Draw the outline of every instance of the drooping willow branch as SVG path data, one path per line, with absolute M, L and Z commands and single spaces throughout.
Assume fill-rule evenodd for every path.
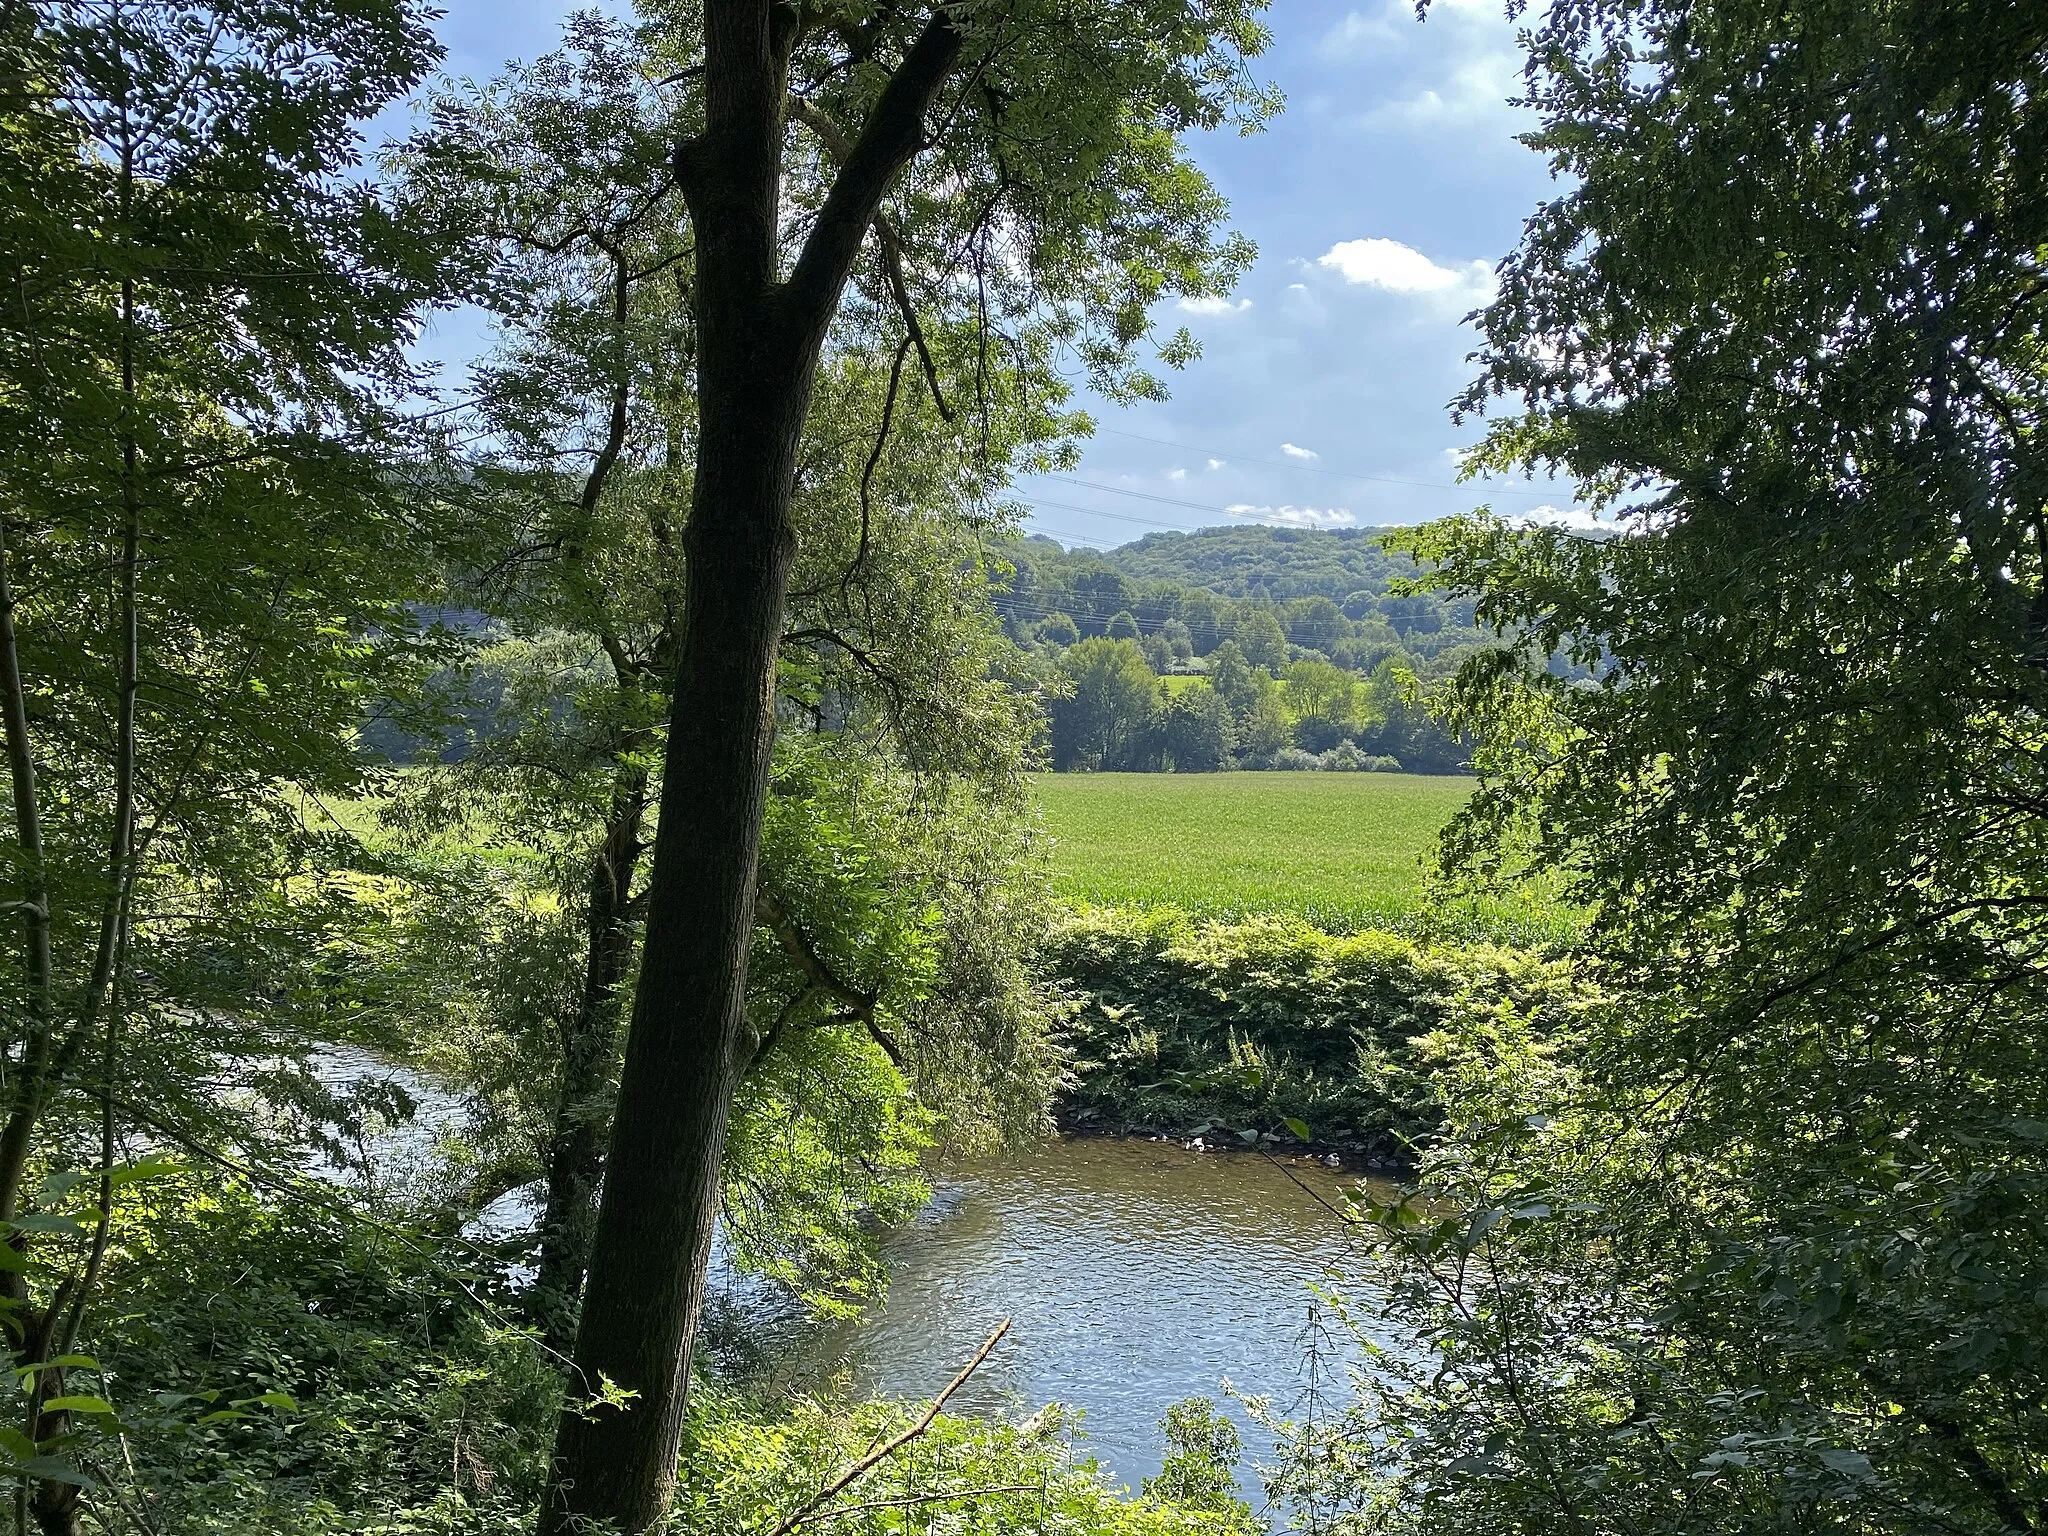
M 783 1010 L 756 1050 L 756 1058 L 765 1054 L 798 1006 L 810 996 L 824 995 L 844 1004 L 843 1022 L 859 1022 L 899 1070 L 905 1065 L 900 1047 L 876 1019 L 880 990 L 864 991 L 845 982 L 828 965 L 808 937 L 772 893 L 762 889 L 756 897 L 756 916 L 768 927 L 805 977 L 805 986 Z

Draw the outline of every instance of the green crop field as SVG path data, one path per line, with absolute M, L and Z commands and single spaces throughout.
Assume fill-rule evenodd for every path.
M 1471 779 L 1397 774 L 1280 772 L 1200 774 L 1130 773 L 1040 775 L 1034 789 L 1053 843 L 1055 888 L 1067 899 L 1111 906 L 1144 907 L 1170 905 L 1211 917 L 1292 914 L 1330 932 L 1382 927 L 1525 944 L 1547 943 L 1567 933 L 1571 922 L 1560 909 L 1542 900 L 1441 904 L 1425 890 L 1425 861 L 1437 834 L 1472 791 Z

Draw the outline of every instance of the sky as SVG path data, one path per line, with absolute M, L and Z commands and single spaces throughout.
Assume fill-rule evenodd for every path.
M 1268 16 L 1274 42 L 1253 71 L 1285 95 L 1286 107 L 1260 134 L 1204 134 L 1190 149 L 1231 205 L 1233 225 L 1258 246 L 1258 257 L 1229 300 L 1162 304 L 1154 319 L 1164 333 L 1186 324 L 1203 351 L 1185 370 L 1165 374 L 1171 399 L 1121 408 L 1082 396 L 1098 427 L 1075 474 L 1022 479 L 1017 494 L 1031 509 L 1025 527 L 1071 545 L 1113 547 L 1155 530 L 1250 522 L 1306 528 L 1409 524 L 1490 503 L 1500 514 L 1577 521 L 1564 487 L 1511 482 L 1457 485 L 1457 455 L 1481 435 L 1478 424 L 1453 425 L 1446 405 L 1471 377 L 1476 334 L 1461 318 L 1490 295 L 1493 265 L 1515 245 L 1524 219 L 1557 190 L 1541 157 L 1514 141 L 1533 119 L 1507 102 L 1519 83 L 1520 51 L 1498 0 L 1436 0 L 1421 23 L 1407 0 L 1276 0 Z M 567 7 L 538 0 L 444 0 L 448 73 L 481 78 L 554 47 Z M 452 330 L 435 350 L 461 351 L 464 338 Z

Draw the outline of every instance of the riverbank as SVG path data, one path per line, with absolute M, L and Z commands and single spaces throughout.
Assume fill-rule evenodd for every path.
M 1540 1028 L 1561 1020 L 1576 994 L 1563 964 L 1538 954 L 1487 943 L 1436 942 L 1391 932 L 1326 933 L 1294 918 L 1204 919 L 1170 907 L 1142 911 L 1083 906 L 1064 919 L 1045 949 L 1046 970 L 1069 994 L 1074 1009 L 1061 1041 L 1069 1063 L 1053 1112 L 1062 1129 L 1085 1135 L 1130 1136 L 1331 1156 L 1358 1170 L 1397 1171 L 1438 1122 L 1429 1070 L 1452 1024 L 1507 1007 L 1534 1019 Z

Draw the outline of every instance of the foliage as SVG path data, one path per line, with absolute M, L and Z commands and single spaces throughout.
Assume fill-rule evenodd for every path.
M 364 1225 L 312 1182 L 296 1188 L 183 1172 L 130 1187 L 117 1217 L 112 1290 L 121 1300 L 100 1322 L 104 1370 L 90 1379 L 118 1413 L 124 1448 L 107 1419 L 88 1434 L 86 1454 L 106 1482 L 105 1528 L 122 1533 L 275 1531 L 290 1536 L 369 1532 L 381 1536 L 504 1536 L 531 1528 L 562 1379 L 530 1334 L 504 1322 L 502 1284 L 476 1250 L 424 1231 Z M 936 1501 L 904 1509 L 886 1504 L 833 1520 L 878 1532 L 903 1530 L 903 1521 L 945 1509 L 987 1532 L 1035 1531 L 1053 1519 L 1080 1531 L 1185 1536 L 1207 1529 L 1214 1501 L 1193 1484 L 1122 1499 L 1072 1443 L 1073 1421 L 1051 1408 L 1023 1426 L 942 1416 L 927 1435 L 850 1487 L 840 1506 L 915 1495 Z M 794 1512 L 814 1493 L 822 1475 L 913 1420 L 917 1405 L 821 1398 L 769 1403 L 732 1384 L 705 1377 L 691 1396 L 690 1475 L 679 1506 L 701 1530 L 759 1532 L 763 1511 Z M 1169 1453 L 1190 1439 L 1168 1420 Z
M 1363 678 L 1313 654 L 1286 665 L 1278 682 L 1270 669 L 1252 664 L 1236 640 L 1226 640 L 1209 658 L 1210 677 L 1156 674 L 1155 663 L 1172 664 L 1163 640 L 1156 633 L 1143 642 L 1106 635 L 1071 644 L 1024 667 L 1023 674 L 1054 685 L 1045 691 L 1052 765 L 1058 771 L 1138 771 L 1213 772 L 1232 766 L 1250 769 L 1355 769 L 1368 765 L 1433 773 L 1457 773 L 1467 766 L 1467 743 L 1443 729 L 1431 712 L 1427 692 L 1411 670 L 1391 655 Z M 1262 655 L 1284 656 L 1285 648 L 1271 614 L 1255 614 L 1241 632 Z
M 1249 1507 L 1240 1494 L 1234 1471 L 1242 1456 L 1242 1440 L 1235 1425 L 1207 1398 L 1192 1398 L 1172 1405 L 1160 1423 L 1167 1443 L 1161 1473 L 1144 1481 L 1145 1494 L 1208 1514 L 1219 1532 L 1255 1530 Z
M 994 600 L 1013 638 L 1026 644 L 1037 625 L 1058 615 L 1084 635 L 1102 635 L 1119 614 L 1128 614 L 1136 635 L 1184 640 L 1187 655 L 1209 657 L 1257 612 L 1267 611 L 1279 631 L 1257 624 L 1263 640 L 1279 643 L 1262 664 L 1277 669 L 1293 650 L 1310 651 L 1353 670 L 1367 671 L 1398 651 L 1425 668 L 1441 653 L 1481 640 L 1469 602 L 1451 603 L 1408 587 L 1422 570 L 1405 550 L 1387 545 L 1388 530 L 1311 530 L 1226 528 L 1156 535 L 1111 550 L 1066 549 L 1038 535 L 1000 546 L 1008 570 Z
M 1419 1042 L 1459 1013 L 1510 1006 L 1550 1021 L 1574 1002 L 1574 989 L 1560 966 L 1514 951 L 1481 946 L 1441 946 L 1378 931 L 1336 937 L 1284 918 L 1251 919 L 1235 924 L 1196 921 L 1173 909 L 1136 914 L 1089 908 L 1076 913 L 1052 938 L 1046 962 L 1077 991 L 1082 1006 L 1065 1033 L 1073 1082 L 1061 1099 L 1063 1112 L 1086 1124 L 1186 1129 L 1203 1122 L 1283 1137 L 1360 1147 L 1396 1157 L 1435 1126 L 1435 1111 L 1419 1078 Z
M 620 1001 L 633 984 L 687 577 L 684 547 L 697 439 L 695 268 L 688 219 L 666 164 L 683 105 L 648 81 L 687 17 L 626 24 L 584 17 L 571 22 L 563 49 L 482 88 L 444 87 L 430 128 L 393 154 L 412 202 L 446 223 L 495 230 L 486 289 L 500 345 L 479 367 L 466 500 L 497 541 L 481 569 L 453 572 L 449 599 L 483 607 L 494 623 L 469 668 L 498 704 L 459 765 L 412 776 L 394 818 L 418 831 L 469 819 L 535 851 L 523 902 L 546 916 L 508 926 L 459 1044 L 438 1020 L 421 1021 L 421 1045 L 483 1101 L 484 1166 L 506 1181 L 546 1180 L 539 1289 L 565 1298 L 542 1307 L 566 1344 L 618 1074 Z M 1010 455 L 1068 425 L 1050 406 L 1062 387 L 1021 365 L 982 400 L 979 442 L 964 446 L 941 398 L 904 386 L 908 340 L 888 355 L 895 312 L 854 304 L 817 376 L 792 519 L 801 537 L 777 682 L 780 730 L 758 883 L 776 918 L 758 929 L 750 960 L 749 1021 L 758 1045 L 728 1149 L 725 1210 L 736 1257 L 833 1306 L 875 1281 L 870 1233 L 923 1198 L 918 1156 L 935 1135 L 958 1147 L 1019 1134 L 1043 1115 L 1045 999 L 1033 994 L 1020 960 L 1034 929 L 1017 792 L 1030 709 L 1003 681 L 974 536 Z M 583 986 L 558 986 L 544 1009 L 488 977 L 513 978 L 545 929 L 556 952 L 582 946 Z
M 1426 1167 L 1422 1195 L 1379 1215 L 1392 1259 L 1381 1284 L 1422 1331 L 1430 1370 L 1367 1402 L 1335 1480 L 1368 1528 L 1392 1531 L 2035 1531 L 2048 1493 L 2041 1306 L 2048 1275 L 2042 1069 L 2042 403 L 2042 15 L 2029 8 L 1965 18 L 1916 6 L 1730 4 L 1560 6 L 1532 34 L 1529 81 L 1543 149 L 1569 190 L 1540 210 L 1503 272 L 1469 406 L 1517 396 L 1523 410 L 1492 428 L 1484 462 L 1562 468 L 1597 502 L 1626 510 L 1623 536 L 1598 542 L 1467 519 L 1424 534 L 1413 547 L 1490 622 L 1600 671 L 1592 681 L 1530 675 L 1523 653 L 1475 656 L 1455 687 L 1457 718 L 1485 731 L 1484 785 L 1447 844 L 1478 875 L 1554 869 L 1592 916 L 1584 959 L 1615 1003 L 1593 1014 L 1568 1072 L 1516 1067 L 1517 1046 L 1450 1096 L 1458 1132 Z
M 1216 772 L 1227 768 L 1232 760 L 1235 728 L 1227 702 L 1205 680 L 1196 679 L 1191 685 L 1172 694 L 1152 721 L 1152 739 L 1161 762 L 1176 772 Z
M 105 1391 L 118 1412 L 122 1441 L 96 1435 L 85 1454 L 108 1494 L 94 1506 L 108 1530 L 336 1532 L 366 1530 L 512 1531 L 539 1494 L 539 1467 L 560 1386 L 554 1370 L 522 1332 L 504 1325 L 472 1252 L 423 1231 L 369 1225 L 317 1181 L 254 1183 L 216 1170 L 148 1183 L 120 1205 L 109 1272 L 110 1303 L 97 1323 Z
M 1156 707 L 1155 678 L 1139 647 L 1130 639 L 1097 638 L 1080 642 L 1062 654 L 1059 664 L 1070 685 L 1066 696 L 1052 702 L 1050 726 L 1053 763 L 1056 768 L 1119 769 L 1141 762 L 1149 744 L 1150 725 Z
M 308 1125 L 352 1118 L 307 1067 L 312 1044 L 376 1031 L 373 1002 L 330 971 L 354 924 L 332 843 L 303 826 L 279 788 L 352 789 L 364 775 L 352 741 L 369 698 L 398 698 L 435 645 L 414 614 L 445 527 L 417 494 L 422 444 L 396 410 L 412 379 L 403 351 L 442 284 L 444 249 L 359 178 L 360 126 L 418 80 L 436 53 L 421 13 L 402 3 L 279 8 L 53 2 L 10 8 L 0 28 L 0 137 L 9 156 L 0 262 L 12 298 L 0 327 L 0 478 L 6 487 L 0 573 L 0 689 L 14 835 L 5 852 L 12 943 L 0 965 L 6 1019 L 0 1213 L 13 1221 L 0 1305 L 23 1364 L 72 1355 L 104 1275 L 118 1147 L 134 1137 L 296 1160 Z M 62 1380 L 69 1365 L 33 1370 L 9 1461 L 42 1444 L 24 1499 L 46 1531 L 76 1525 L 80 1473 L 64 1469 L 79 1398 Z M 30 1172 L 97 1184 L 100 1215 L 58 1218 Z M 20 1259 L 31 1248 L 66 1252 L 61 1277 Z
M 1022 1423 L 940 1416 L 928 1430 L 825 1505 L 818 1522 L 880 1536 L 931 1528 L 994 1536 L 1055 1529 L 1085 1536 L 1192 1536 L 1251 1527 L 1229 1520 L 1235 1509 L 1219 1497 L 1208 1455 L 1217 1448 L 1216 1437 L 1190 1433 L 1207 1427 L 1199 1412 L 1178 1404 L 1163 1423 L 1170 1451 L 1187 1471 L 1187 1487 L 1147 1485 L 1142 1498 L 1118 1498 L 1096 1464 L 1073 1447 L 1074 1418 L 1057 1405 L 1048 1405 Z M 806 1399 L 772 1405 L 750 1402 L 745 1394 L 715 1387 L 693 1393 L 678 1514 L 692 1530 L 740 1535 L 761 1530 L 763 1511 L 801 1510 L 814 1496 L 823 1477 L 912 1425 L 918 1406 L 877 1400 L 854 1404 Z

